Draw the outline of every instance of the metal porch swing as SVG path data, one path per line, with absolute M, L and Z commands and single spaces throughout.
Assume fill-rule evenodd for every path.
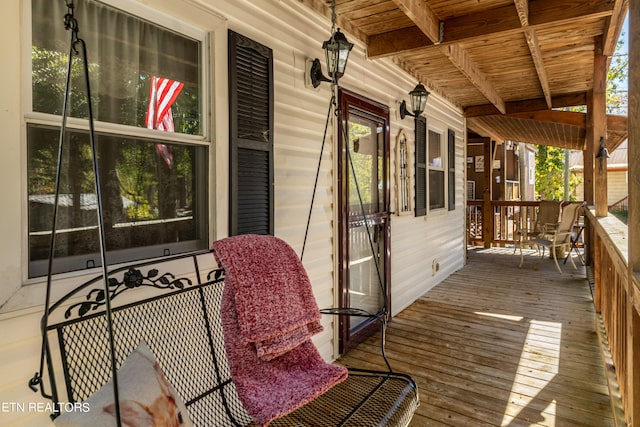
M 319 155 L 311 200 L 309 209 L 300 259 L 303 260 L 309 231 L 324 151 L 332 112 L 337 122 L 337 134 L 344 142 L 349 172 L 352 178 L 363 224 L 366 232 L 367 240 L 375 268 L 377 283 L 382 299 L 382 306 L 379 311 L 374 313 L 355 307 L 345 307 L 321 309 L 322 314 L 338 316 L 360 318 L 380 322 L 381 328 L 381 354 L 389 372 L 392 370 L 385 351 L 386 329 L 390 314 L 387 291 L 383 282 L 380 266 L 380 260 L 375 250 L 371 227 L 371 222 L 365 208 L 349 142 L 349 139 L 342 110 L 337 101 L 337 95 L 339 87 L 339 79 L 344 75 L 350 52 L 353 46 L 336 26 L 336 2 L 332 0 L 331 5 L 331 38 L 323 43 L 326 58 L 326 62 L 329 78 L 325 77 L 322 72 L 319 60 L 315 59 L 310 71 L 311 82 L 314 87 L 318 87 L 323 81 L 331 84 L 331 96 L 329 103 Z
M 45 361 L 48 366 L 52 367 L 51 353 L 47 336 L 49 315 L 55 306 L 51 307 L 51 291 L 59 199 L 63 151 L 69 107 L 69 101 L 72 69 L 75 54 L 81 56 L 83 76 L 85 83 L 85 94 L 88 113 L 89 133 L 94 179 L 94 190 L 96 194 L 97 208 L 97 215 L 100 255 L 104 288 L 104 302 L 108 328 L 107 329 L 113 386 L 114 400 L 119 403 L 118 388 L 118 381 L 113 334 L 113 325 L 111 305 L 111 294 L 109 286 L 105 244 L 105 235 L 102 196 L 100 188 L 100 184 L 95 136 L 94 121 L 89 78 L 89 68 L 87 58 L 87 47 L 85 41 L 79 37 L 79 26 L 74 14 L 75 5 L 72 0 L 65 0 L 67 11 L 64 18 L 65 29 L 70 31 L 70 44 L 64 96 L 62 111 L 62 120 L 59 139 L 55 183 L 52 229 L 50 242 L 47 273 L 45 304 L 45 311 L 41 323 L 42 343 L 39 369 L 29 382 L 29 387 L 36 392 L 39 385 L 41 393 L 44 397 L 57 401 L 55 386 L 51 392 L 46 392 L 43 386 L 43 377 Z M 116 411 L 115 415 L 117 423 L 121 425 L 120 405 L 116 405 Z M 49 372 L 51 383 L 55 384 L 55 374 L 50 368 Z
M 110 382 L 112 390 L 106 392 L 113 403 L 113 423 L 118 426 L 128 425 L 129 411 L 123 407 L 128 401 L 130 379 L 120 371 L 143 342 L 165 374 L 157 382 L 171 399 L 179 425 L 216 426 L 255 426 L 238 397 L 227 359 L 221 322 L 221 298 L 226 271 L 213 263 L 212 250 L 165 257 L 111 269 L 107 267 L 105 234 L 86 46 L 80 37 L 72 0 L 65 0 L 67 11 L 64 24 L 71 36 L 58 151 L 52 226 L 49 253 L 44 313 L 40 324 L 42 337 L 39 369 L 29 381 L 29 387 L 56 405 L 51 418 L 59 422 L 68 411 L 62 402 L 76 403 L 88 401 L 102 392 Z M 51 292 L 63 151 L 69 105 L 71 71 L 75 56 L 79 56 L 83 64 L 93 169 L 102 273 L 86 281 L 53 302 Z M 419 404 L 417 385 L 409 375 L 393 371 L 385 353 L 385 337 L 389 313 L 387 296 L 367 217 L 350 150 L 346 143 L 348 159 L 366 228 L 382 298 L 382 306 L 376 314 L 357 308 L 332 308 L 320 310 L 322 314 L 366 318 L 381 323 L 381 354 L 387 369 L 382 371 L 350 368 L 347 379 L 290 413 L 272 421 L 271 426 L 332 425 L 341 426 L 408 425 Z M 331 81 L 332 90 L 300 259 L 304 256 L 328 128 L 332 114 L 337 118 L 338 130 L 347 142 L 348 138 L 336 97 L 338 76 L 334 73 Z M 335 31 L 335 0 L 333 4 Z
M 375 249 L 374 239 L 371 228 L 371 222 L 366 211 L 360 187 L 358 180 L 347 133 L 341 109 L 337 102 L 336 92 L 338 88 L 337 79 L 332 82 L 332 94 L 329 104 L 316 172 L 314 184 L 300 259 L 303 260 L 310 226 L 320 172 L 330 119 L 333 113 L 336 119 L 338 129 L 338 133 L 345 143 L 345 149 L 348 166 L 353 182 L 358 201 L 358 206 L 367 237 L 367 241 L 375 269 L 377 284 L 382 300 L 380 310 L 374 313 L 357 307 L 339 307 L 320 309 L 321 313 L 329 315 L 361 318 L 380 323 L 381 331 L 381 355 L 389 372 L 394 372 L 387 358 L 385 349 L 387 324 L 390 316 L 387 292 L 384 286 L 380 265 L 380 260 Z

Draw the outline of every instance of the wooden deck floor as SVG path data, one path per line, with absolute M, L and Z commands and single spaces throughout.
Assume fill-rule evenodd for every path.
M 584 266 L 575 271 L 567 263 L 561 276 L 550 259 L 540 261 L 530 252 L 522 269 L 518 268 L 519 258 L 508 249 L 470 249 L 468 265 L 451 276 L 393 319 L 388 328 L 387 352 L 394 370 L 411 373 L 418 382 L 421 404 L 411 426 L 611 426 L 613 421 L 604 369 L 595 328 L 595 317 L 590 289 L 585 279 Z M 382 366 L 379 354 L 379 336 L 374 336 L 343 357 L 340 361 L 348 366 L 368 367 Z

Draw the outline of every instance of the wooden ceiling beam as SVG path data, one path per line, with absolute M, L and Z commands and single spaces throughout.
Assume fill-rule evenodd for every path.
M 629 4 L 628 0 L 615 0 L 614 5 L 613 12 L 607 23 L 604 33 L 603 50 L 604 55 L 611 58 L 615 52 L 616 47 L 627 11 L 629 10 Z
M 529 0 L 514 0 L 514 6 L 516 9 L 519 19 L 521 23 L 522 27 L 527 27 L 529 24 Z
M 457 44 L 497 35 L 513 33 L 522 33 L 527 30 L 542 30 L 558 26 L 571 24 L 589 18 L 599 18 L 613 15 L 612 3 L 598 0 L 561 0 L 556 1 L 538 1 L 528 3 L 527 27 L 523 27 L 519 15 L 518 9 L 514 4 L 473 14 L 448 19 L 443 21 L 444 29 L 442 44 Z M 436 48 L 431 40 L 421 42 L 417 41 L 404 45 L 400 43 L 388 43 L 395 38 L 407 38 L 407 31 L 400 30 L 368 36 L 368 57 L 373 58 L 395 55 L 417 49 Z
M 534 64 L 542 91 L 547 104 L 547 108 L 552 108 L 552 104 L 551 91 L 546 71 L 536 32 L 535 30 L 528 30 L 524 33 Z
M 396 5 L 422 32 L 432 42 L 438 42 L 440 38 L 440 20 L 433 12 L 428 4 L 423 0 L 392 0 Z
M 599 18 L 610 16 L 613 12 L 611 2 L 596 0 L 560 0 L 556 1 L 542 1 L 528 2 L 528 29 L 540 30 L 555 26 L 570 24 L 590 18 Z M 518 12 L 515 5 L 495 9 L 486 11 L 476 14 L 453 18 L 445 22 L 445 36 L 443 42 L 460 42 L 460 40 L 493 34 L 497 32 L 520 32 L 524 30 L 518 17 Z
M 551 109 L 552 107 L 551 92 L 545 67 L 537 35 L 535 30 L 529 29 L 529 0 L 514 0 L 514 4 L 522 27 L 525 28 L 524 35 L 527 42 L 538 77 L 539 82 L 547 104 L 547 108 Z
M 506 113 L 506 108 L 505 103 L 492 84 L 486 76 L 480 69 L 474 60 L 468 55 L 467 51 L 458 45 L 450 45 L 442 47 L 442 52 L 466 77 L 495 107 L 499 111 L 503 114 Z
M 337 6 L 338 11 L 336 18 L 336 25 L 344 31 L 354 36 L 359 40 L 366 45 L 370 44 L 368 36 L 349 20 L 340 15 L 339 10 L 339 6 Z M 332 14 L 330 5 L 324 0 L 298 0 L 301 4 L 315 11 L 326 18 L 331 22 L 331 18 Z
M 474 117 L 467 120 L 467 127 L 480 135 L 489 136 L 497 140 L 506 140 L 511 139 L 534 144 L 553 145 L 557 147 L 584 150 L 587 122 L 587 113 L 552 110 L 535 112 L 510 114 L 501 116 L 486 117 Z M 610 150 L 615 149 L 628 134 L 628 124 L 626 116 L 607 115 L 606 119 L 608 131 L 607 144 Z M 567 138 L 556 138 L 552 141 L 540 133 L 552 133 L 559 132 Z M 528 120 L 538 122 L 534 124 L 526 124 Z M 565 134 L 561 129 L 568 130 Z M 574 137 L 568 137 L 571 133 Z
M 543 111 L 507 114 L 508 117 L 512 117 L 531 120 L 535 120 L 541 122 L 547 122 L 566 125 L 584 127 L 586 124 L 586 117 L 585 113 L 577 112 L 554 110 L 545 110 Z
M 506 102 L 506 108 L 507 114 L 530 112 L 547 110 L 548 108 L 546 99 L 541 98 L 518 101 Z M 561 108 L 586 105 L 586 92 L 580 92 L 555 96 L 552 97 L 552 108 Z M 500 114 L 499 110 L 492 104 L 486 104 L 464 108 L 464 116 L 468 118 L 490 115 Z
M 555 110 L 540 111 L 521 113 L 516 113 L 506 114 L 511 117 L 534 120 L 542 122 L 548 122 L 573 126 L 586 126 L 586 113 L 578 112 Z M 611 115 L 606 115 L 607 131 L 615 133 L 626 133 L 628 124 L 627 116 Z
M 367 47 L 367 57 L 374 58 L 388 55 L 384 52 L 393 52 L 409 51 L 415 49 L 420 49 L 434 44 L 421 30 L 416 27 L 409 27 L 398 30 L 380 34 L 369 37 L 369 44 Z M 384 49 L 383 52 L 379 51 L 380 47 Z
M 628 116 L 611 115 L 607 115 L 607 131 L 615 133 L 628 133 Z

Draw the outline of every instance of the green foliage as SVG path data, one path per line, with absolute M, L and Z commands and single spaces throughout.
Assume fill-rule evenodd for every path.
M 536 156 L 536 198 L 543 200 L 564 200 L 564 178 L 565 150 L 562 148 L 547 146 L 538 146 L 539 150 Z M 569 186 L 570 200 L 576 200 L 575 191 L 581 180 L 574 173 L 570 173 L 569 180 Z
M 144 204 L 136 206 L 130 206 L 126 208 L 126 215 L 127 219 L 133 221 L 149 220 L 156 219 L 157 215 L 149 204 Z
M 538 153 L 536 157 L 536 197 L 540 199 L 559 200 L 564 200 L 564 149 L 556 147 L 538 146 Z M 606 98 L 608 114 L 617 114 L 626 115 L 628 101 L 627 92 L 619 90 L 622 83 L 627 80 L 628 70 L 628 55 L 616 53 L 612 58 L 611 64 L 607 76 L 607 89 Z M 570 180 L 569 184 L 571 199 L 575 200 L 575 190 L 582 180 L 574 173 L 570 173 Z M 586 112 L 586 105 L 562 109 L 567 111 Z M 620 51 L 624 43 L 622 38 L 617 42 L 616 52 Z
M 62 114 L 63 103 L 68 65 L 68 54 L 33 46 L 32 51 L 32 61 L 33 107 L 34 111 L 58 115 Z M 72 87 L 68 108 L 71 117 L 87 117 L 88 113 L 86 99 L 84 95 L 84 67 L 78 57 L 74 57 L 71 68 L 70 82 Z M 99 74 L 99 67 L 91 62 L 88 66 L 90 75 Z M 93 106 L 98 100 L 94 93 L 92 98 Z
M 628 210 L 624 210 L 620 209 L 622 210 L 613 210 L 609 212 L 620 220 L 625 224 L 628 224 Z
M 128 221 L 158 219 L 162 214 L 160 207 L 161 192 L 168 197 L 175 197 L 176 193 L 183 194 L 181 206 L 173 206 L 173 211 L 191 208 L 193 201 L 194 148 L 186 145 L 171 144 L 174 163 L 169 171 L 154 149 L 157 142 L 123 136 L 111 136 L 97 134 L 98 157 L 106 171 L 101 184 L 115 187 L 115 191 L 107 193 L 113 206 L 121 206 L 121 196 L 135 203 L 123 212 Z M 99 90 L 92 90 L 92 103 L 96 120 L 100 120 L 144 128 L 151 76 L 122 64 L 122 76 L 106 77 L 98 63 L 89 63 L 90 84 Z M 33 111 L 57 115 L 62 115 L 68 60 L 68 54 L 32 45 L 33 95 Z M 35 127 L 29 133 L 29 169 L 28 186 L 30 195 L 54 194 L 60 129 Z M 75 195 L 95 192 L 88 133 L 74 130 L 67 131 L 67 143 L 62 160 L 61 193 Z M 172 107 L 176 133 L 201 134 L 200 121 L 199 90 L 197 86 L 186 84 Z M 81 59 L 75 56 L 71 69 L 71 94 L 67 111 L 71 117 L 87 118 L 88 110 L 84 87 L 84 71 Z M 129 95 L 119 99 L 114 93 Z M 172 218 L 177 212 L 169 212 Z M 159 175 L 166 175 L 162 181 Z
M 621 89 L 622 84 L 627 81 L 629 60 L 628 55 L 620 52 L 624 44 L 622 37 L 617 43 L 616 49 L 616 53 L 612 56 L 610 66 L 607 72 L 606 93 L 606 109 L 608 114 L 626 115 L 628 103 L 628 92 Z M 563 111 L 587 112 L 586 104 L 577 106 L 561 108 Z
M 628 98 L 628 92 L 620 90 L 621 84 L 627 80 L 629 60 L 628 54 L 622 54 L 616 53 L 612 58 L 609 70 L 607 76 L 607 113 L 625 115 L 627 114 Z M 615 51 L 619 51 L 623 45 L 623 41 L 619 40 Z
M 372 180 L 373 168 L 371 154 L 361 154 L 360 142 L 371 139 L 371 129 L 365 125 L 354 121 L 349 123 L 349 138 L 351 146 L 351 159 L 355 173 L 355 177 L 350 163 L 347 165 L 350 179 L 349 182 L 349 205 L 360 208 L 360 196 L 365 205 L 369 205 L 373 202 L 372 197 Z

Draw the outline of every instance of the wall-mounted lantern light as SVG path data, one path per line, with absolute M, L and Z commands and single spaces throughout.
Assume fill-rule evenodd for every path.
M 335 23 L 336 19 L 335 8 L 335 0 L 332 0 L 332 34 L 329 40 L 324 41 L 322 47 L 325 52 L 327 72 L 330 78 L 325 77 L 322 72 L 320 61 L 318 58 L 314 59 L 310 72 L 310 77 L 313 87 L 317 88 L 322 81 L 331 82 L 336 85 L 340 77 L 344 75 L 349 55 L 354 45 L 348 41 L 345 35 L 341 32 L 339 28 L 336 31 Z
M 419 82 L 418 85 L 409 93 L 411 101 L 411 113 L 407 108 L 406 101 L 403 100 L 400 106 L 400 116 L 402 120 L 408 115 L 414 117 L 418 117 L 425 109 L 427 100 L 429 93 L 424 86 Z
M 348 41 L 343 33 L 338 28 L 337 30 L 330 39 L 323 43 L 323 48 L 325 52 L 327 68 L 330 77 L 337 81 L 341 77 L 344 75 L 349 55 L 354 45 Z

